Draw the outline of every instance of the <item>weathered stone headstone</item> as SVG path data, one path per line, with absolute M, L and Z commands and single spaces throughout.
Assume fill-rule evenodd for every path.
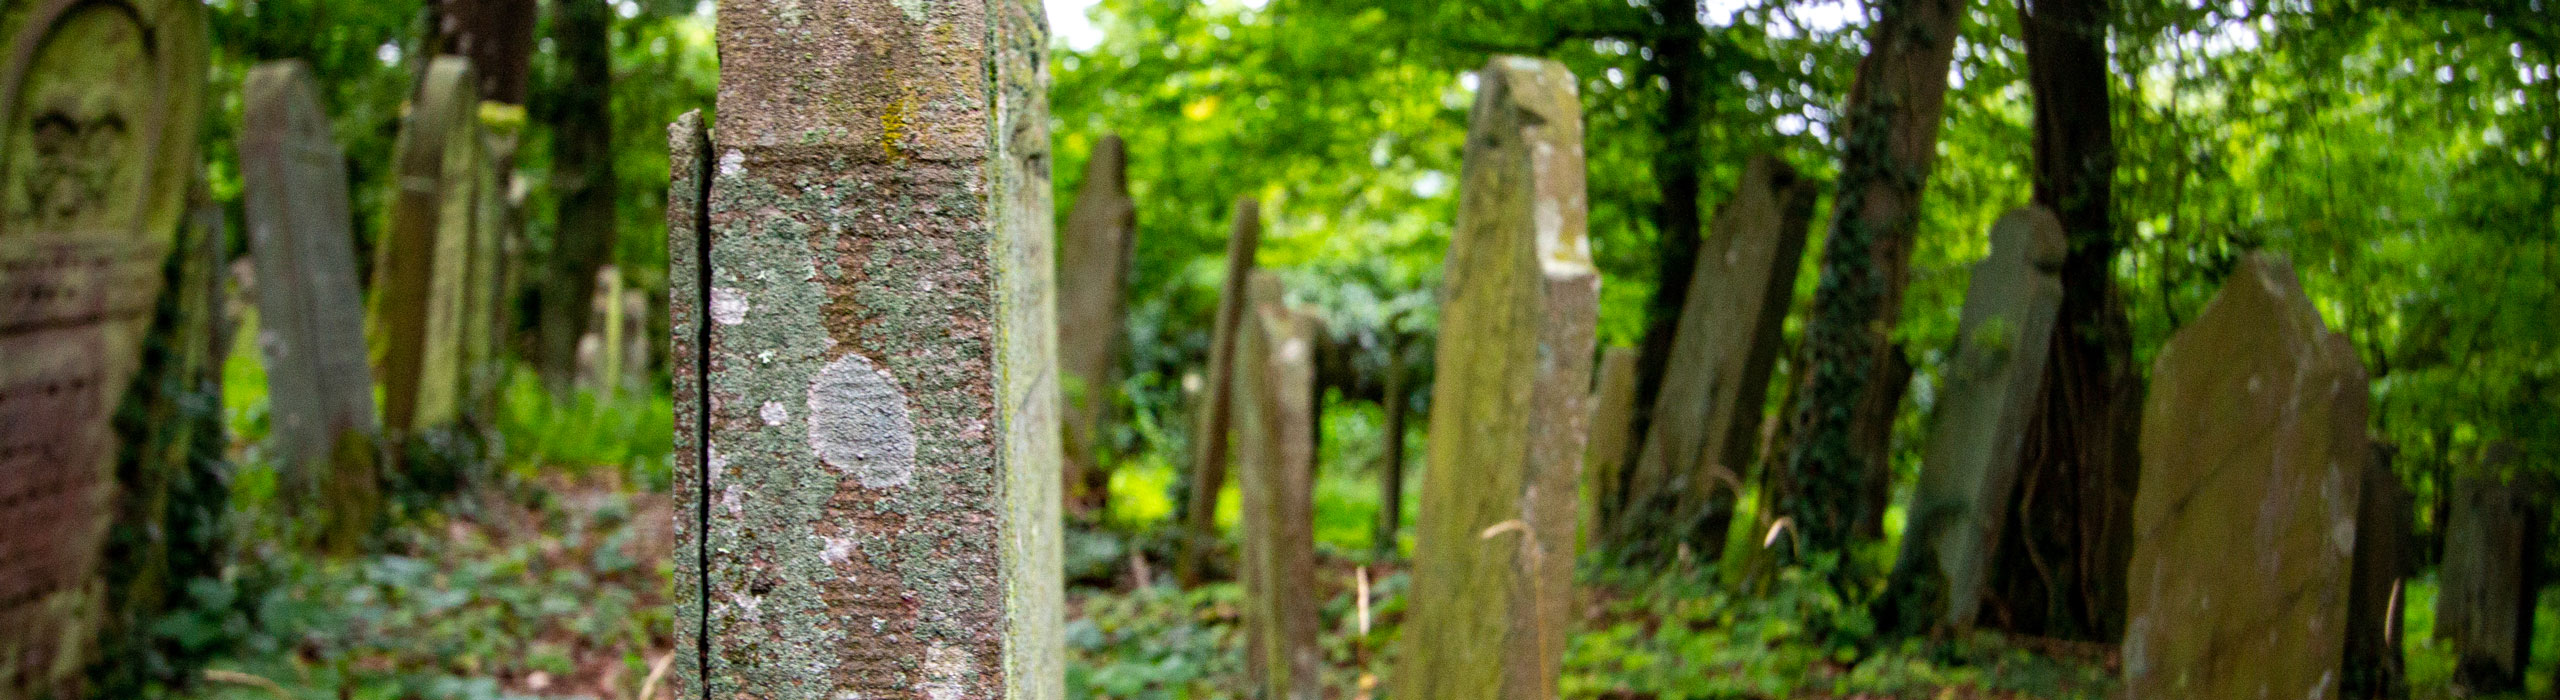
M 317 98 L 308 67 L 297 60 L 266 63 L 249 73 L 240 149 L 245 219 L 258 280 L 259 345 L 265 361 L 269 397 L 271 450 L 285 463 L 285 504 L 319 523 L 330 548 L 343 551 L 369 526 L 378 506 L 379 478 L 372 455 L 376 438 L 372 386 L 364 350 L 364 325 L 344 158 Z
M 460 383 L 460 411 L 485 426 L 495 413 L 496 394 L 502 380 L 501 341 L 505 333 L 500 323 L 505 280 L 500 271 L 502 244 L 500 237 L 507 214 L 506 198 L 500 189 L 504 180 L 497 168 L 502 161 L 497 150 L 507 139 L 490 138 L 490 118 L 482 106 L 496 103 L 474 102 L 471 137 L 478 144 L 467 173 L 471 208 L 468 218 L 466 268 L 461 287 L 462 303 L 457 325 L 460 347 L 456 372 Z
M 400 440 L 454 421 L 463 404 L 467 304 L 476 244 L 473 232 L 479 213 L 481 142 L 477 135 L 477 99 L 473 92 L 475 79 L 467 59 L 449 56 L 433 59 L 395 146 L 394 189 L 386 239 L 376 248 L 371 319 L 375 374 L 384 388 L 384 427 Z
M 2026 422 L 2034 410 L 2063 291 L 2058 275 L 2068 245 L 2060 224 L 2052 213 L 2040 207 L 2012 210 L 1993 225 L 1989 255 L 1973 267 L 1950 364 L 1946 370 L 1907 519 L 1909 523 L 1887 591 L 1890 621 L 1907 633 L 1931 629 L 1962 630 L 1972 626 L 2023 455 Z
M 1244 545 L 1240 556 L 1247 602 L 1248 672 L 1261 697 L 1285 700 L 1321 698 L 1323 694 L 1314 573 L 1312 502 L 1314 446 L 1314 318 L 1285 307 L 1278 279 L 1265 270 L 1252 274 L 1250 316 L 1239 329 L 1234 414 Z
M 2356 548 L 2352 565 L 2342 697 L 2353 699 L 2406 697 L 2403 650 L 2403 581 L 2412 571 L 2414 497 L 2392 470 L 2390 450 L 2382 442 L 2374 441 L 2364 473 L 2357 515 Z
M 1589 259 L 1581 113 L 1573 75 L 1557 63 L 1521 57 L 1496 57 L 1481 70 L 1463 170 L 1459 212 L 1444 273 L 1433 404 L 1408 608 L 1394 698 L 1553 698 L 1568 628 L 1576 505 L 1586 427 L 1599 279 Z
M 0 427 L 0 586 L 0 697 L 85 697 L 79 676 L 94 649 L 96 628 L 107 606 L 97 568 L 110 513 L 111 469 L 118 451 L 110 416 L 128 392 L 197 173 L 197 116 L 202 110 L 206 39 L 201 4 L 184 0 L 137 0 L 115 3 L 44 0 L 11 4 L 0 15 Z
M 1627 475 L 1623 471 L 1631 438 L 1635 396 L 1637 351 L 1633 348 L 1611 347 L 1602 352 L 1590 409 L 1589 427 L 1584 469 L 1585 478 L 1584 493 L 1588 501 L 1583 511 L 1581 538 L 1587 542 L 1611 525 L 1605 520 L 1620 503 L 1621 488 Z
M 1099 504 L 1107 487 L 1107 474 L 1102 469 L 1104 428 L 1111 409 L 1116 380 L 1117 357 L 1121 346 L 1124 291 L 1135 239 L 1135 208 L 1127 192 L 1125 145 L 1117 135 L 1107 135 L 1095 145 L 1086 168 L 1082 188 L 1061 236 L 1058 309 L 1061 372 L 1064 380 L 1065 484 L 1071 502 L 1089 505 Z
M 2167 342 L 2155 363 L 2141 431 L 2142 471 L 2135 506 L 2135 548 L 2129 568 L 2129 624 L 2122 650 L 2126 698 L 2334 698 L 2338 692 L 2348 603 L 2349 561 L 2355 542 L 2355 511 L 2366 457 L 2367 375 L 2344 336 L 2327 330 L 2284 257 L 2258 252 L 2244 258 L 2202 313 Z
M 1194 429 L 1190 493 L 1185 505 L 1183 538 L 1177 563 L 1177 578 L 1186 588 L 1202 581 L 1207 557 L 1219 542 L 1215 519 L 1217 497 L 1226 480 L 1234 353 L 1238 329 L 1248 304 L 1244 298 L 1260 236 L 1259 204 L 1250 197 L 1237 200 L 1225 260 L 1225 275 L 1212 332 L 1207 383 L 1202 394 L 1201 419 Z
M 669 347 L 673 438 L 671 493 L 677 515 L 671 534 L 678 544 L 674 551 L 675 675 L 680 696 L 699 697 L 704 680 L 702 662 L 707 658 L 705 566 L 711 556 L 705 530 L 711 516 L 709 506 L 706 417 L 712 414 L 704 386 L 710 360 L 704 353 L 710 333 L 705 276 L 712 270 L 703 258 L 710 229 L 705 204 L 711 183 L 709 134 L 698 110 L 685 112 L 669 128 L 670 181 L 664 213 L 669 233 Z
M 2539 525 L 2519 484 L 2511 478 L 2517 449 L 2511 444 L 2497 441 L 2485 449 L 2480 463 L 2456 475 L 2451 490 L 2437 603 L 2435 637 L 2449 641 L 2456 654 L 2455 683 L 2475 695 L 2520 690 L 2530 653 L 2536 592 L 2528 568 L 2528 557 L 2537 556 L 2532 537 Z
M 597 270 L 586 333 L 580 339 L 577 360 L 577 383 L 608 399 L 623 390 L 644 385 L 649 354 L 645 341 L 648 298 L 641 291 L 627 287 L 617 266 L 605 265 Z
M 690 495 L 678 549 L 695 560 L 679 566 L 682 696 L 722 698 L 1054 698 L 1064 696 L 1055 321 L 1044 47 L 1039 5 L 1023 0 L 919 4 L 892 0 L 731 0 L 721 5 L 722 74 L 708 169 L 678 172 L 670 212 L 678 326 L 680 431 L 694 431 L 676 479 Z M 705 171 L 711 179 L 702 200 L 687 189 Z M 694 141 L 678 123 L 679 154 Z
M 1667 552 L 1684 542 L 1709 560 L 1718 556 L 1734 512 L 1736 499 L 1758 441 L 1766 393 L 1784 319 L 1790 306 L 1818 186 L 1772 155 L 1751 157 L 1731 199 L 1711 221 L 1712 236 L 1700 247 L 1662 381 L 1639 452 L 1629 467 L 1629 517 L 1619 520 L 1616 540 L 1633 551 Z

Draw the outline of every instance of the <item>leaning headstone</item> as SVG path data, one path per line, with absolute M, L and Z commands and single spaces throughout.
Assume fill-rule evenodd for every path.
M 2535 594 L 2527 563 L 2539 550 L 2530 546 L 2536 521 L 2519 484 L 2507 472 L 2514 467 L 2516 447 L 2500 441 L 2487 447 L 2479 464 L 2463 470 L 2453 480 L 2437 601 L 2435 637 L 2449 641 L 2456 654 L 2455 683 L 2475 695 L 2521 690 L 2526 662 L 2530 660 Z
M 1205 575 L 1206 560 L 1219 541 L 1215 521 L 1216 500 L 1226 480 L 1234 352 L 1240 322 L 1246 315 L 1245 293 L 1260 235 L 1259 204 L 1250 197 L 1236 201 L 1233 226 L 1226 247 L 1225 272 L 1212 332 L 1207 383 L 1202 394 L 1199 422 L 1194 426 L 1190 493 L 1185 505 L 1182 540 L 1176 567 L 1178 580 L 1185 588 L 1199 584 Z
M 1906 634 L 1930 629 L 1963 630 L 1972 627 L 2023 453 L 2026 422 L 2034 410 L 2063 289 L 2057 276 L 2068 246 L 2059 221 L 2045 208 L 2024 208 L 2006 213 L 1992 228 L 1990 254 L 1973 267 L 1950 364 L 1946 369 L 1918 479 L 1907 510 L 1909 522 L 1888 587 L 1886 617 Z
M 2404 578 L 2412 572 L 2414 497 L 2393 471 L 2388 447 L 2376 440 L 2364 472 L 2357 515 L 2356 546 L 2352 567 L 2342 697 L 2357 700 L 2406 697 L 2403 645 Z
M 1058 308 L 1061 375 L 1066 380 L 1064 413 L 1065 485 L 1071 503 L 1098 505 L 1107 486 L 1107 475 L 1102 469 L 1104 430 L 1111 407 L 1122 335 L 1123 297 L 1135 239 L 1135 208 L 1127 192 L 1125 147 L 1118 135 L 1108 135 L 1095 145 L 1086 168 L 1083 185 L 1061 235 Z
M 678 172 L 671 216 L 678 307 L 690 351 L 677 424 L 691 435 L 676 479 L 694 498 L 685 501 L 678 629 L 690 630 L 679 696 L 722 698 L 1054 698 L 1064 696 L 1056 362 L 1044 29 L 1035 2 L 916 3 L 899 0 L 730 0 L 722 3 L 718 34 L 723 56 L 707 198 L 698 202 Z M 688 221 L 676 213 L 697 206 L 708 214 Z
M 96 628 L 107 606 L 98 566 L 111 511 L 112 471 L 119 450 L 110 415 L 124 401 L 140 359 L 199 164 L 197 118 L 203 109 L 206 41 L 202 4 L 185 0 L 10 3 L 0 20 L 0 150 L 0 697 L 88 697 L 79 676 L 94 650 Z
M 1611 525 L 1606 520 L 1620 504 L 1621 488 L 1626 477 L 1622 467 L 1626 461 L 1634 411 L 1637 355 L 1635 348 L 1611 347 L 1602 353 L 1590 408 L 1589 437 L 1584 459 L 1585 484 L 1583 488 L 1586 500 L 1580 532 L 1586 542 Z
M 2198 317 L 2168 340 L 2155 363 L 2139 441 L 2142 459 L 2129 578 L 2129 625 L 2122 649 L 2126 698 L 2335 698 L 2340 683 L 2356 512 L 2366 452 L 2366 374 L 2345 337 L 2327 330 L 2285 258 L 2257 252 L 2244 258 Z
M 376 249 L 373 307 L 370 311 L 375 373 L 383 387 L 384 425 L 397 442 L 454 421 L 464 402 L 465 327 L 475 242 L 481 155 L 473 72 L 467 59 L 447 56 L 433 59 L 395 145 L 394 188 L 385 240 Z
M 1683 542 L 1709 561 L 1718 557 L 1758 440 L 1766 393 L 1783 323 L 1791 304 L 1818 186 L 1775 157 L 1763 154 L 1749 159 L 1732 200 L 1722 207 L 1711 222 L 1712 237 L 1700 248 L 1647 432 L 1630 468 L 1628 517 L 1618 521 L 1615 540 L 1632 553 L 1673 551 Z
M 270 406 L 270 449 L 284 463 L 284 505 L 304 515 L 296 521 L 316 522 L 327 549 L 348 552 L 369 527 L 379 504 L 379 478 L 372 455 L 376 438 L 372 386 L 364 352 L 364 327 L 344 158 L 318 101 L 308 67 L 297 60 L 266 63 L 249 73 L 240 149 L 245 219 L 258 280 L 259 342 L 265 362 Z
M 1314 444 L 1314 367 L 1315 319 L 1283 305 L 1279 281 L 1266 270 L 1252 275 L 1250 314 L 1240 328 L 1235 379 L 1235 446 L 1244 542 L 1240 556 L 1247 602 L 1248 674 L 1265 699 L 1314 700 L 1323 696 L 1314 571 L 1312 503 Z
M 1433 404 L 1407 615 L 1394 698 L 1553 698 L 1568 630 L 1576 504 L 1584 448 L 1599 280 L 1589 258 L 1581 112 L 1573 76 L 1560 64 L 1522 57 L 1495 57 L 1479 72 L 1481 88 L 1473 108 L 1462 177 L 1460 208 L 1444 273 Z

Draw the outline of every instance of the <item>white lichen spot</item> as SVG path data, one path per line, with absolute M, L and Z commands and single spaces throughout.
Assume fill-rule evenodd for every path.
M 742 515 L 742 496 L 740 490 L 733 484 L 722 489 L 721 498 L 721 504 L 723 508 L 730 516 Z
M 962 697 L 962 689 L 972 671 L 973 661 L 966 650 L 938 644 L 928 647 L 923 670 L 923 679 L 917 686 L 917 690 L 929 700 L 958 700 Z
M 832 565 L 842 565 L 850 561 L 850 557 L 855 543 L 849 538 L 843 538 L 820 536 L 822 542 L 821 559 Z
M 744 175 L 746 171 L 744 165 L 745 157 L 742 152 L 736 149 L 729 149 L 720 159 L 718 167 L 718 174 L 723 177 L 731 177 Z
M 788 409 L 778 401 L 767 401 L 760 407 L 759 416 L 767 426 L 778 426 L 789 419 Z
M 742 324 L 749 309 L 749 305 L 742 292 L 736 289 L 724 287 L 714 287 L 710 294 L 710 309 L 713 320 L 719 324 L 732 326 Z
M 911 21 L 922 24 L 927 21 L 927 10 L 929 6 L 928 0 L 894 0 L 895 4 L 902 10 Z
M 909 484 L 915 469 L 916 445 L 907 398 L 890 375 L 856 352 L 846 354 L 821 369 L 807 391 L 808 440 L 814 452 L 825 464 L 852 475 L 865 488 L 889 488 Z

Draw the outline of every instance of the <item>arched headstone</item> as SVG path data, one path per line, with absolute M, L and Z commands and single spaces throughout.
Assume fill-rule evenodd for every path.
M 192 0 L 31 0 L 0 13 L 0 427 L 0 591 L 0 695 L 78 697 L 77 674 L 92 646 L 102 592 L 96 569 L 108 517 L 109 467 L 116 452 L 109 421 L 134 371 L 197 166 L 197 116 L 202 108 L 206 42 L 201 4 Z
M 432 61 L 395 147 L 394 188 L 387 238 L 376 248 L 372 318 L 375 372 L 384 389 L 384 424 L 393 434 L 404 437 L 453 422 L 463 405 L 470 286 L 476 278 L 471 262 L 477 251 L 473 232 L 480 217 L 481 151 L 473 73 L 466 58 L 446 56 Z
M 350 548 L 369 523 L 379 493 L 372 453 L 376 433 L 371 377 L 364 354 L 364 324 L 344 155 L 317 98 L 309 68 L 297 60 L 263 64 L 248 74 L 240 151 L 246 227 L 257 271 L 258 345 L 267 364 L 271 451 L 285 461 L 286 506 L 313 509 L 334 549 Z

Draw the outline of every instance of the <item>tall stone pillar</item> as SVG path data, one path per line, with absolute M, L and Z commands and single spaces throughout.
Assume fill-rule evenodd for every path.
M 706 142 L 680 121 L 671 219 L 676 341 L 680 486 L 689 497 L 680 516 L 679 651 L 687 697 L 834 700 L 841 698 L 1054 698 L 1063 697 L 1057 396 L 1044 30 L 1039 6 L 1027 0 L 729 0 L 721 4 L 717 34 L 724 54 L 716 124 Z

